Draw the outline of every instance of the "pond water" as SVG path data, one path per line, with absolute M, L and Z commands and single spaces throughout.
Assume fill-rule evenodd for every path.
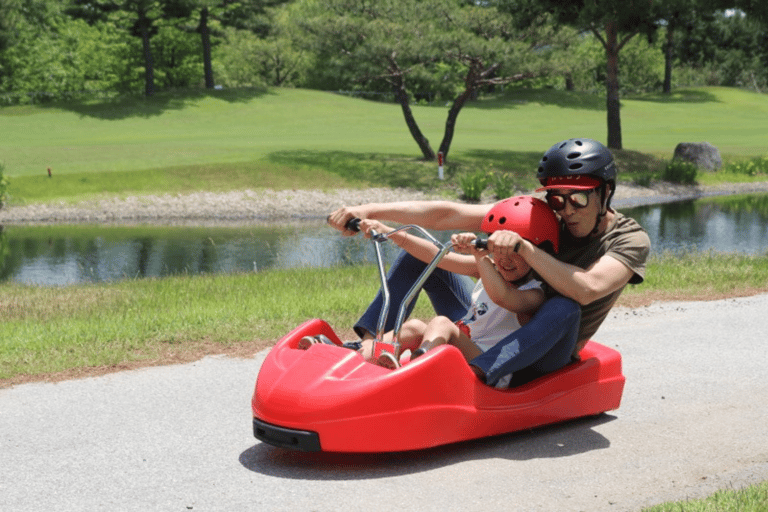
M 6 226 L 0 236 L 0 281 L 51 286 L 186 274 L 252 272 L 275 268 L 324 267 L 376 261 L 371 243 L 361 237 L 344 238 L 319 220 L 289 227 L 210 227 L 122 226 L 96 225 Z M 711 198 L 619 210 L 639 221 L 649 233 L 654 251 L 707 250 L 755 254 L 768 252 L 768 194 Z M 385 256 L 389 262 L 398 249 L 392 243 L 383 245 Z M 440 240 L 446 240 L 451 233 L 434 233 Z

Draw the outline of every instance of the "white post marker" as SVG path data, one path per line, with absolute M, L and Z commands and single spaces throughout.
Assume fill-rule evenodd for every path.
M 438 175 L 440 180 L 444 180 L 443 165 L 443 152 L 438 152 Z

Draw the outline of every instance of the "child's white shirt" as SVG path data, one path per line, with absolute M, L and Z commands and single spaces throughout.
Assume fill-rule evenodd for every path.
M 472 303 L 468 312 L 461 321 L 470 329 L 470 338 L 481 350 L 486 351 L 514 331 L 521 327 L 516 313 L 510 311 L 496 304 L 491 300 L 482 283 L 479 279 L 472 293 Z M 518 290 L 541 289 L 542 285 L 541 281 L 532 279 L 517 288 Z

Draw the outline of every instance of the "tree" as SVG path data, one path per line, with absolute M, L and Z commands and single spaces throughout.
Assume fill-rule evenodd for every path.
M 731 7 L 739 9 L 749 17 L 758 21 L 763 24 L 768 24 L 768 3 L 763 0 L 731 0 L 727 2 L 723 1 L 726 5 L 720 7 L 724 8 Z
M 555 2 L 554 5 L 560 5 L 559 18 L 560 23 L 572 23 L 589 30 L 600 42 L 605 49 L 607 62 L 606 73 L 607 146 L 613 149 L 623 149 L 622 138 L 620 108 L 619 69 L 619 54 L 623 47 L 635 36 L 642 31 L 649 32 L 653 29 L 655 19 L 652 0 L 571 0 L 566 2 Z
M 739 10 L 727 12 L 720 11 L 711 16 L 699 18 L 684 26 L 676 38 L 677 52 L 677 61 L 681 65 L 699 71 L 707 84 L 750 88 L 759 92 L 768 88 L 768 33 L 768 24 L 761 22 L 759 18 Z
M 201 42 L 205 87 L 211 89 L 215 87 L 211 55 L 211 32 L 209 21 L 212 16 L 212 11 L 217 11 L 224 0 L 166 0 L 163 5 L 163 17 L 167 20 L 181 20 L 181 29 L 186 31 L 191 29 L 200 34 Z M 183 26 L 185 21 L 189 21 L 195 24 L 194 28 Z
M 107 30 L 92 27 L 81 20 L 73 20 L 65 15 L 61 2 L 54 0 L 0 0 L 0 92 L 6 92 L 5 102 L 37 102 L 74 95 L 86 90 L 115 88 L 114 61 L 111 57 L 114 50 L 114 34 Z
M 654 32 L 658 18 L 658 6 L 663 0 L 498 0 L 498 5 L 507 11 L 519 13 L 521 20 L 533 20 L 545 13 L 551 13 L 558 24 L 571 26 L 580 31 L 585 31 L 594 35 L 603 47 L 606 55 L 606 77 L 607 145 L 613 149 L 622 149 L 622 139 L 620 109 L 619 68 L 619 56 L 621 51 L 628 42 L 639 33 L 650 35 Z
M 458 116 L 465 104 L 487 85 L 508 83 L 532 75 L 533 71 L 527 68 L 531 56 L 524 53 L 525 43 L 515 40 L 510 18 L 493 9 L 458 0 L 386 0 L 378 2 L 359 0 L 304 1 L 303 15 L 296 18 L 300 29 L 311 36 L 307 49 L 316 55 L 314 87 L 336 89 L 351 86 L 360 91 L 377 92 L 381 83 L 385 83 L 400 106 L 407 127 L 425 160 L 434 160 L 437 154 L 419 127 L 411 107 L 411 101 L 416 97 L 451 100 L 443 138 L 438 150 L 447 157 L 453 137 Z
M 152 96 L 155 92 L 155 71 L 151 43 L 151 38 L 158 33 L 157 22 L 164 16 L 163 7 L 165 2 L 158 0 L 72 0 L 72 4 L 68 7 L 67 11 L 71 16 L 81 18 L 93 23 L 101 21 L 108 21 L 127 31 L 132 35 L 140 38 L 142 43 L 142 53 L 145 71 L 145 96 Z
M 666 0 L 659 3 L 659 22 L 666 26 L 666 40 L 664 45 L 665 71 L 662 92 L 668 95 L 671 91 L 673 65 L 676 45 L 675 34 L 680 29 L 704 22 L 712 21 L 715 12 L 732 6 L 734 0 Z

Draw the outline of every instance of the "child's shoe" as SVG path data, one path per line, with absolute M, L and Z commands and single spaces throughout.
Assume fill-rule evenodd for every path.
M 358 340 L 356 341 L 352 341 L 344 342 L 341 346 L 344 348 L 351 349 L 349 350 L 357 351 L 361 349 L 363 345 L 362 346 L 362 341 Z

